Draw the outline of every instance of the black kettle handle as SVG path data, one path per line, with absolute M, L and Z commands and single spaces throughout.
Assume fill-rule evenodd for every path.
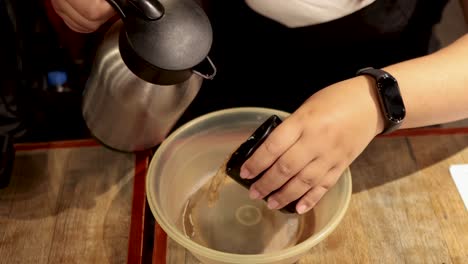
M 165 10 L 163 5 L 157 0 L 107 0 L 110 5 L 117 11 L 122 19 L 126 18 L 130 8 L 138 14 L 143 18 L 147 20 L 156 20 L 160 18 L 164 15 Z

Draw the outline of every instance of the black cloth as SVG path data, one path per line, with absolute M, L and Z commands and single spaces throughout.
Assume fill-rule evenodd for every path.
M 46 14 L 40 1 L 10 0 L 0 0 L 0 33 L 2 37 L 0 45 L 0 134 L 10 134 L 13 138 L 24 134 L 27 127 L 32 122 L 35 114 L 32 106 L 37 103 L 38 98 L 34 96 L 34 91 L 44 89 L 45 75 L 57 52 L 57 42 L 48 22 Z
M 0 47 L 0 135 L 11 134 L 10 140 L 14 138 L 15 142 L 61 140 L 75 138 L 82 138 L 86 133 L 84 123 L 81 116 L 81 91 L 84 85 L 83 77 L 87 73 L 81 65 L 76 64 L 64 46 L 60 43 L 58 34 L 50 23 L 43 1 L 15 0 L 0 0 L 0 32 L 1 36 Z M 57 93 L 47 85 L 47 72 L 58 70 L 68 73 L 67 85 L 77 90 L 72 93 Z
M 218 68 L 218 73 L 214 80 L 205 81 L 198 95 L 181 120 L 181 123 L 208 112 L 229 107 L 248 106 L 270 107 L 291 112 L 298 108 L 309 96 L 328 85 L 354 76 L 357 70 L 364 67 L 383 67 L 398 62 L 428 54 L 433 38 L 433 26 L 439 22 L 447 0 L 420 1 L 416 0 L 378 0 L 363 9 L 339 19 L 317 25 L 295 28 L 289 28 L 259 14 L 252 10 L 241 0 L 211 1 L 207 9 L 214 31 L 214 40 L 210 56 Z

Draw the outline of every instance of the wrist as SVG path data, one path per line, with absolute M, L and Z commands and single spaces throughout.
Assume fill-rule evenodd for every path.
M 326 113 L 323 118 L 329 119 L 332 122 L 351 122 L 359 125 L 359 131 L 353 131 L 356 133 L 364 133 L 369 137 L 374 137 L 382 133 L 385 128 L 385 120 L 380 105 L 379 97 L 375 88 L 375 81 L 369 76 L 362 75 L 341 81 L 333 84 L 321 90 L 309 98 L 306 105 L 314 105 L 316 109 L 323 109 Z M 335 111 L 327 111 L 331 107 Z
M 379 96 L 377 93 L 375 86 L 375 80 L 368 76 L 365 75 L 361 76 L 355 77 L 348 80 L 353 83 L 350 86 L 354 89 L 353 93 L 357 94 L 356 99 L 359 100 L 359 105 L 362 109 L 363 116 L 372 130 L 374 136 L 381 134 L 385 128 L 385 121 L 383 112 L 382 112 L 379 100 Z

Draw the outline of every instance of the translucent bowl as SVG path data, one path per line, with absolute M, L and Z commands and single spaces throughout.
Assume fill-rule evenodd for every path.
M 156 220 L 169 237 L 189 251 L 203 263 L 229 263 L 234 264 L 257 263 L 295 263 L 313 247 L 326 238 L 337 226 L 344 216 L 349 204 L 352 192 L 351 175 L 348 168 L 336 183 L 324 196 L 311 212 L 302 217 L 300 228 L 278 228 L 274 225 L 278 230 L 267 229 L 264 221 L 270 213 L 261 208 L 265 204 L 262 200 L 254 202 L 247 198 L 248 191 L 239 185 L 225 183 L 227 191 L 220 193 L 220 205 L 211 211 L 205 208 L 194 221 L 205 221 L 196 232 L 204 239 L 198 241 L 191 237 L 195 231 L 188 233 L 186 225 L 188 220 L 192 224 L 192 214 L 187 221 L 187 204 L 194 194 L 206 185 L 227 157 L 271 115 L 275 114 L 284 120 L 290 114 L 280 111 L 263 108 L 243 108 L 227 109 L 210 113 L 193 120 L 174 131 L 160 146 L 151 160 L 147 176 L 146 187 L 149 205 Z M 283 243 L 285 238 L 294 239 L 293 244 Z M 274 214 L 284 214 L 276 210 Z M 283 216 L 293 218 L 298 215 Z M 199 241 L 209 241 L 204 244 Z

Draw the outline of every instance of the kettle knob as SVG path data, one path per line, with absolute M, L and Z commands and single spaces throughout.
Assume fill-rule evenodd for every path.
M 130 0 L 129 3 L 133 5 L 141 14 L 144 17 L 149 20 L 156 20 L 162 17 L 165 11 L 163 6 L 159 1 L 155 0 Z
M 131 11 L 135 11 L 141 17 L 148 20 L 156 20 L 162 17 L 165 11 L 163 5 L 157 0 L 107 0 L 110 5 L 117 11 L 122 19 L 124 19 L 129 15 L 131 15 L 127 13 L 131 12 L 128 7 L 133 7 Z

